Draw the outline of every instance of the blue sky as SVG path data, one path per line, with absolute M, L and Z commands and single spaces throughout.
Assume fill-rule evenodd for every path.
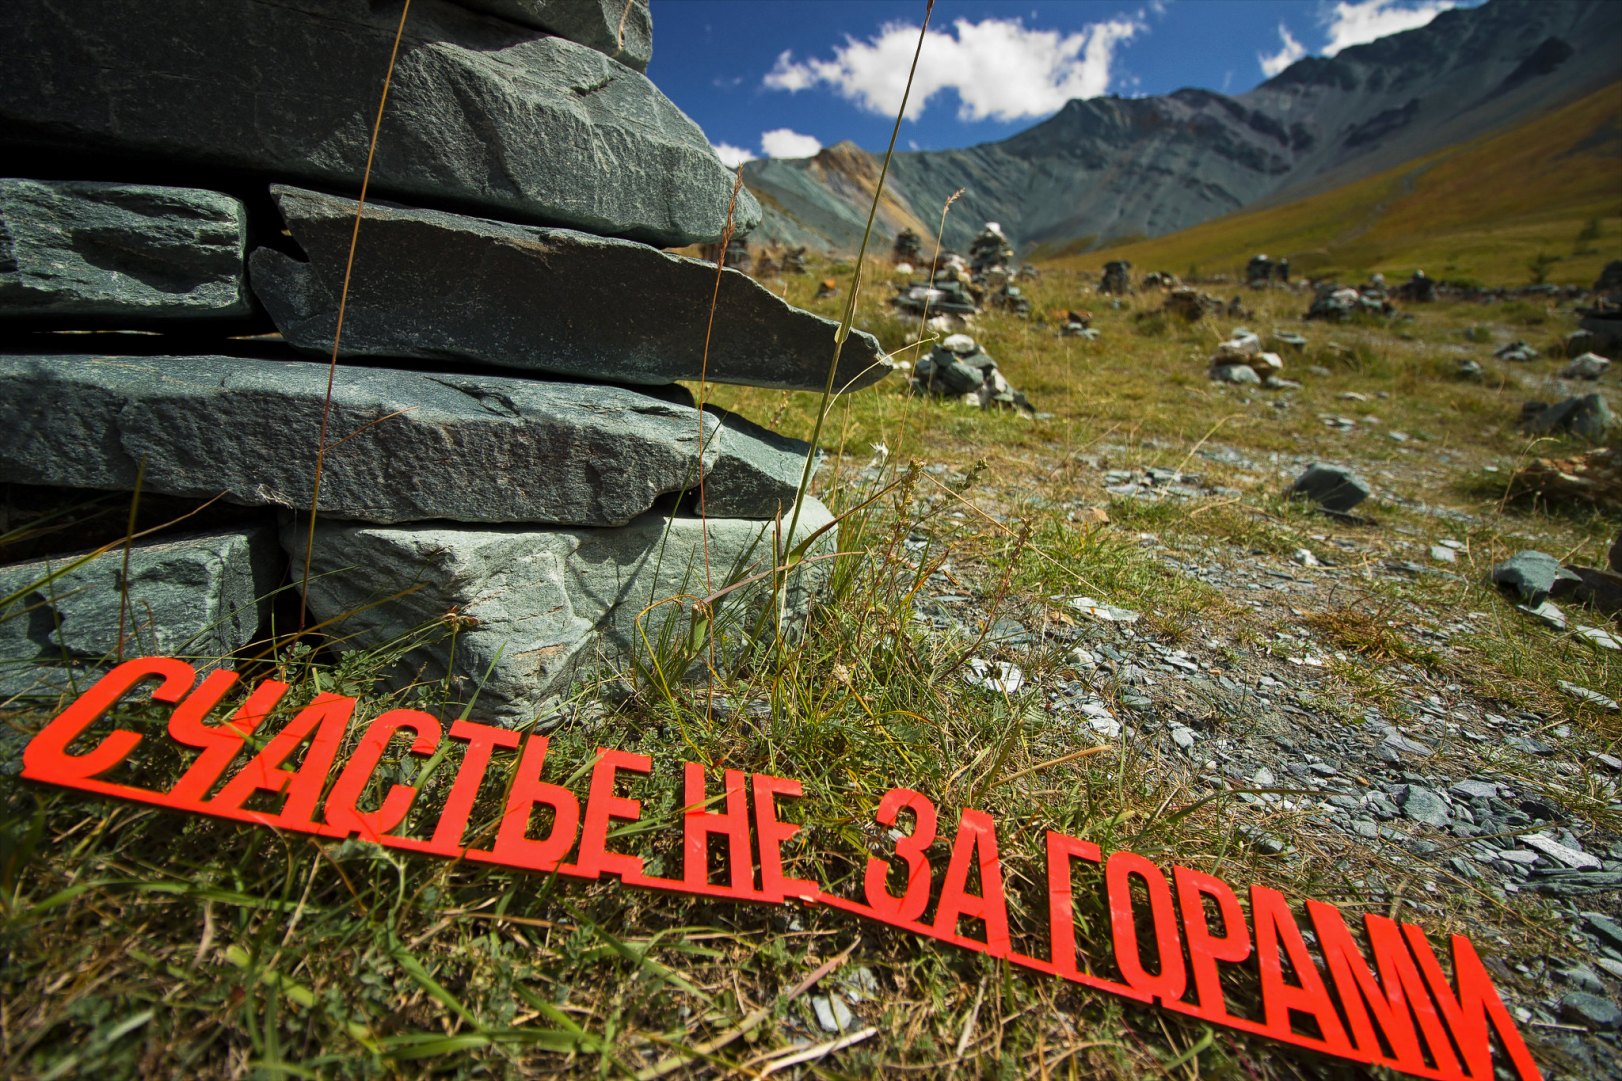
M 1471 0 L 937 0 L 898 148 L 944 149 L 1004 138 L 1041 120 L 1074 96 L 1159 94 L 1190 85 L 1238 95 L 1301 56 L 1322 55 L 1427 22 L 1446 7 L 1474 5 Z M 924 0 L 652 0 L 655 45 L 648 76 L 701 126 L 723 157 L 800 157 L 844 139 L 881 152 L 889 135 L 925 8 Z

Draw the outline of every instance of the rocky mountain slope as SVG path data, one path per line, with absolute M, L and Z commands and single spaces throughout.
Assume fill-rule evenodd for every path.
M 879 227 L 888 235 L 907 225 L 933 235 L 945 200 L 960 187 L 966 194 L 947 219 L 946 244 L 962 247 L 986 219 L 999 221 L 1018 248 L 1093 247 L 1118 239 L 1171 233 L 1241 208 L 1302 198 L 1366 177 L 1431 151 L 1527 120 L 1622 79 L 1622 61 L 1614 45 L 1622 31 L 1622 4 L 1569 0 L 1494 0 L 1477 9 L 1448 11 L 1423 28 L 1345 50 L 1333 58 L 1305 58 L 1266 83 L 1235 97 L 1192 88 L 1159 97 L 1074 99 L 1055 115 L 1010 139 L 957 150 L 897 154 Z M 875 158 L 844 142 L 809 159 L 752 161 L 744 168 L 748 185 L 768 210 L 755 241 L 802 244 L 833 251 L 853 251 L 860 239 L 878 170 Z

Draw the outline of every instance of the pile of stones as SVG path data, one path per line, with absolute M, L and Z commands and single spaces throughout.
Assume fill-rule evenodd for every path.
M 1062 313 L 1059 328 L 1059 337 L 1078 337 L 1096 341 L 1100 336 L 1100 332 L 1091 326 L 1092 316 L 1090 312 L 1068 309 Z
M 931 329 L 957 329 L 969 323 L 967 318 L 979 314 L 979 306 L 965 284 L 955 279 L 945 278 L 932 284 L 925 282 L 911 282 L 900 287 L 890 303 L 899 310 L 911 315 L 928 316 Z
M 1374 275 L 1375 280 L 1360 288 L 1343 287 L 1335 283 L 1323 283 L 1316 286 L 1314 298 L 1304 318 L 1341 322 L 1348 320 L 1355 314 L 1383 315 L 1392 313 L 1395 309 L 1385 291 L 1381 275 Z
M 774 521 L 794 504 L 808 447 L 693 399 L 676 381 L 698 379 L 789 389 L 823 387 L 835 323 L 789 306 L 737 271 L 723 272 L 705 357 L 715 268 L 659 249 L 716 241 L 726 230 L 733 182 L 699 129 L 645 78 L 652 29 L 646 1 L 566 4 L 545 0 L 418 0 L 405 23 L 347 291 L 343 285 L 374 114 L 401 14 L 399 4 L 366 0 L 108 0 L 91 20 L 47 0 L 12 0 L 3 18 L 0 144 L 18 177 L 0 181 L 0 316 L 10 331 L 0 361 L 0 471 L 9 504 L 117 491 L 214 503 L 210 530 L 146 541 L 96 557 L 39 552 L 0 571 L 0 646 L 6 694 L 51 690 L 101 664 L 116 649 L 222 659 L 260 636 L 277 586 L 318 626 L 333 620 L 343 649 L 404 641 L 401 671 L 447 684 L 484 719 L 523 723 L 596 662 L 624 663 L 643 643 L 686 637 L 688 602 L 773 563 Z M 845 343 L 836 383 L 861 388 L 888 372 L 876 339 L 858 332 Z M 758 629 L 763 594 L 740 590 L 717 622 Z M 759 204 L 739 192 L 730 224 L 743 232 L 759 221 Z M 807 496 L 800 535 L 832 524 L 827 508 Z M 788 583 L 792 612 L 817 584 L 808 575 Z
M 915 266 L 922 261 L 922 241 L 920 235 L 914 230 L 908 228 L 902 230 L 895 238 L 892 253 L 892 262 L 898 266 L 903 265 Z
M 782 274 L 790 274 L 801 275 L 807 273 L 806 258 L 806 246 L 799 246 L 785 249 L 780 261 L 780 266 Z
M 1283 368 L 1283 360 L 1278 354 L 1264 351 L 1258 335 L 1238 327 L 1229 339 L 1220 343 L 1210 360 L 1209 377 L 1220 382 L 1280 387 L 1286 385 L 1279 375 Z
M 1007 282 L 1014 274 L 1014 250 L 997 222 L 988 222 L 980 234 L 971 242 L 969 258 L 971 271 L 976 281 L 992 288 L 996 288 Z
M 1173 289 L 1167 294 L 1162 306 L 1162 311 L 1179 317 L 1188 322 L 1195 322 L 1207 316 L 1221 314 L 1234 308 L 1237 304 L 1237 297 L 1234 305 L 1227 305 L 1219 298 L 1186 286 Z
M 1395 299 L 1410 303 L 1431 303 L 1437 299 L 1437 284 L 1421 269 L 1416 269 L 1408 281 L 1392 290 L 1392 295 Z
M 1112 260 L 1104 265 L 1102 277 L 1098 289 L 1099 294 L 1122 296 L 1129 294 L 1132 290 L 1129 274 L 1131 265 L 1129 261 L 1121 260 Z
M 1250 259 L 1246 266 L 1245 279 L 1250 288 L 1264 288 L 1273 281 L 1287 284 L 1289 280 L 1290 264 L 1288 259 L 1273 260 L 1264 254 L 1257 254 Z
M 911 392 L 918 395 L 956 400 L 985 409 L 1011 409 L 1032 417 L 1034 410 L 1024 395 L 1013 388 L 999 370 L 995 361 L 973 338 L 963 334 L 955 334 L 947 337 L 917 363 L 912 373 Z

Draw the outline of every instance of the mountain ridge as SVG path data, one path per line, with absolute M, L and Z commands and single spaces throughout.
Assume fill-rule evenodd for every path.
M 1289 202 L 1354 182 L 1450 144 L 1463 142 L 1550 111 L 1622 78 L 1622 60 L 1611 46 L 1622 36 L 1622 5 L 1596 0 L 1493 0 L 1479 8 L 1446 11 L 1426 26 L 1346 49 L 1333 58 L 1309 57 L 1237 97 L 1193 87 L 1154 97 L 1073 99 L 1055 114 L 1006 139 L 953 150 L 896 153 L 877 227 L 881 244 L 905 226 L 933 237 L 947 198 L 963 188 L 961 201 L 946 218 L 944 245 L 961 249 L 986 220 L 998 221 L 1019 249 L 1095 247 L 1174 232 L 1238 210 Z M 806 159 L 747 162 L 745 181 L 766 206 L 766 219 L 751 239 L 756 243 L 804 244 L 828 252 L 851 253 L 859 242 L 877 174 L 876 158 L 846 142 Z

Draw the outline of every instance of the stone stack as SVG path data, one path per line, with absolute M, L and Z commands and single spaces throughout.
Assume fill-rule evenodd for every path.
M 40 0 L 14 0 L 0 9 L 0 145 L 18 178 L 0 180 L 0 319 L 9 329 L 0 356 L 0 473 L 8 502 L 140 490 L 144 497 L 218 498 L 241 511 L 230 527 L 133 546 L 73 555 L 29 552 L 31 562 L 0 568 L 0 692 L 52 685 L 115 654 L 158 650 L 217 661 L 265 634 L 269 597 L 283 581 L 295 596 L 309 564 L 309 621 L 333 626 L 339 648 L 397 645 L 404 673 L 449 683 L 483 718 L 522 724 L 598 660 L 624 666 L 637 653 L 685 665 L 697 625 L 735 646 L 803 607 L 815 574 L 792 575 L 783 604 L 763 611 L 767 575 L 689 624 L 694 601 L 773 566 L 810 448 L 695 400 L 678 379 L 821 391 L 834 355 L 835 323 L 787 305 L 739 272 L 712 267 L 659 249 L 715 242 L 726 229 L 733 181 L 699 129 L 643 76 L 652 45 L 647 0 L 418 0 L 404 25 L 347 290 L 344 281 L 374 115 L 401 14 L 399 0 L 98 0 L 89 11 Z M 865 387 L 889 371 L 874 338 L 856 331 L 844 342 L 836 384 Z M 829 511 L 807 496 L 797 540 L 831 524 Z M 759 204 L 740 191 L 731 218 L 740 234 L 759 222 Z
M 955 400 L 984 409 L 1009 409 L 1028 417 L 1034 416 L 1034 410 L 1025 395 L 1012 387 L 999 369 L 994 359 L 972 338 L 964 334 L 951 334 L 934 347 L 931 353 L 920 359 L 914 369 L 909 390 L 915 395 Z
M 1278 354 L 1264 351 L 1259 336 L 1240 327 L 1228 339 L 1218 344 L 1216 351 L 1210 359 L 1209 376 L 1213 381 L 1256 385 L 1265 384 L 1275 387 L 1283 385 L 1278 376 L 1283 367 L 1283 360 Z
M 1124 296 L 1132 291 L 1129 275 L 1131 265 L 1129 261 L 1121 260 L 1113 260 L 1105 263 L 1101 280 L 1098 289 L 1098 293 L 1106 295 Z

